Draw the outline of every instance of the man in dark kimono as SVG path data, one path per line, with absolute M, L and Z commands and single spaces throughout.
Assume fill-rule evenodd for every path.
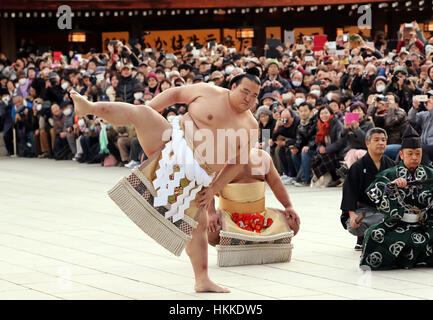
M 433 186 L 431 180 L 433 176 L 433 169 L 420 164 L 422 156 L 422 147 L 421 140 L 417 132 L 410 125 L 403 136 L 400 154 L 402 160 L 399 164 L 380 173 L 366 191 L 368 195 L 385 217 L 384 222 L 371 226 L 366 232 L 360 264 L 361 268 L 366 266 L 374 270 L 384 270 L 400 268 L 411 268 L 419 266 L 433 267 Z
M 384 155 L 387 142 L 387 134 L 385 130 L 381 128 L 372 128 L 366 132 L 365 140 L 368 152 L 351 166 L 346 177 L 343 187 L 343 193 L 341 205 L 342 214 L 341 221 L 346 229 L 352 234 L 358 237 L 355 250 L 362 250 L 362 244 L 365 232 L 369 227 L 382 221 L 383 215 L 376 207 L 374 203 L 370 200 L 364 191 L 374 180 L 377 173 L 396 165 L 392 160 Z

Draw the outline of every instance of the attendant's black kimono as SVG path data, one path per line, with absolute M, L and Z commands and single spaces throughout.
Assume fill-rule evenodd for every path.
M 381 163 L 379 171 L 370 156 L 368 152 L 350 167 L 343 186 L 343 193 L 341 205 L 342 214 L 341 219 L 344 228 L 346 228 L 346 222 L 349 217 L 349 211 L 354 211 L 359 208 L 364 207 L 370 207 L 375 208 L 376 206 L 367 195 L 365 191 L 375 179 L 377 173 L 394 166 L 395 165 L 394 161 L 384 155 L 381 159 Z

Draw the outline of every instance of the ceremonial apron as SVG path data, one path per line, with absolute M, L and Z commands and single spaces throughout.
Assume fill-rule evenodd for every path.
M 218 266 L 228 266 L 285 262 L 290 261 L 292 248 L 291 239 L 294 233 L 290 228 L 284 215 L 281 210 L 268 208 L 265 207 L 265 182 L 258 182 L 252 183 L 233 183 L 229 184 L 224 188 L 219 196 L 219 209 L 222 215 L 222 228 L 220 232 L 220 241 L 216 248 L 218 252 Z
M 175 117 L 172 121 L 172 136 L 161 151 L 154 154 L 138 168 L 133 169 L 130 175 L 120 180 L 108 193 L 111 198 L 130 219 L 148 235 L 172 253 L 179 256 L 183 250 L 187 242 L 191 240 L 191 231 L 198 226 L 196 220 L 199 213 L 195 200 L 197 193 L 204 187 L 208 187 L 214 176 L 210 169 L 205 165 L 203 160 L 194 150 L 192 141 L 186 141 L 183 128 L 180 122 L 180 117 Z

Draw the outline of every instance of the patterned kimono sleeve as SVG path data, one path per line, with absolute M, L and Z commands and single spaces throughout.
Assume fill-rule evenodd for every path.
M 399 204 L 398 199 L 398 189 L 391 188 L 387 186 L 388 183 L 394 180 L 390 175 L 393 173 L 386 169 L 385 171 L 378 173 L 375 179 L 366 190 L 366 193 L 372 202 L 376 205 L 377 209 L 385 215 L 385 222 L 395 222 L 400 221 L 404 214 L 404 208 Z

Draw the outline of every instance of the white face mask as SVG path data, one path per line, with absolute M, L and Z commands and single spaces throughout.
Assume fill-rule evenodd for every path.
M 8 104 L 10 99 L 8 96 L 6 96 L 2 98 L 2 101 L 6 104 Z
M 319 98 L 321 93 L 320 90 L 311 90 L 310 93 L 317 95 Z
M 379 85 L 376 87 L 376 91 L 379 92 L 383 92 L 385 89 L 385 85 Z
M 231 73 L 234 69 L 234 67 L 233 66 L 229 66 L 225 68 L 225 73 L 227 74 L 231 74 Z
M 282 95 L 282 97 L 283 101 L 287 101 L 291 99 L 292 97 L 293 96 L 289 93 L 290 94 L 286 93 Z
M 292 84 L 296 87 L 297 87 L 301 86 L 302 82 L 298 81 L 292 81 Z
M 326 97 L 328 101 L 331 101 L 333 96 L 333 93 L 331 92 L 327 94 Z
M 81 127 L 83 127 L 85 125 L 85 121 L 83 119 L 79 119 L 78 121 L 78 125 Z
M 41 104 L 37 104 L 36 107 L 37 111 L 40 111 L 42 109 L 42 105 Z
M 73 110 L 69 108 L 65 110 L 64 109 L 63 113 L 66 117 L 67 116 L 71 115 L 72 111 Z
M 24 85 L 25 84 L 27 80 L 25 78 L 21 78 L 19 81 L 20 86 L 21 85 Z
M 299 105 L 305 101 L 303 98 L 296 98 L 295 100 L 295 104 L 298 105 Z
M 64 82 L 64 84 L 63 82 L 61 86 L 63 90 L 65 90 L 69 87 L 69 83 L 68 82 Z
M 141 99 L 143 97 L 143 93 L 141 92 L 136 92 L 138 93 L 134 93 L 134 98 L 137 100 Z

